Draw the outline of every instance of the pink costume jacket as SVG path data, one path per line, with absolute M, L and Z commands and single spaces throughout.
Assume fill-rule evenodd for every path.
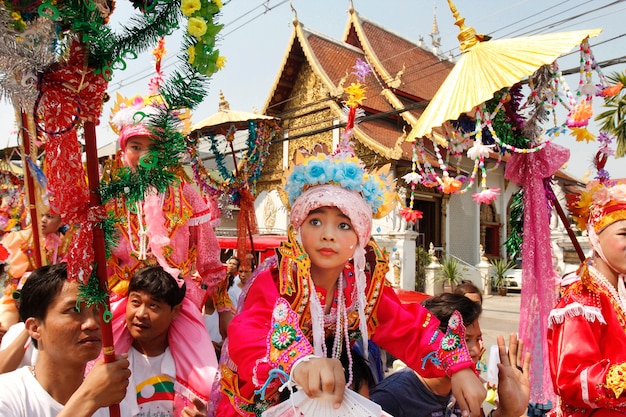
M 178 387 L 183 386 L 190 392 L 205 401 L 209 399 L 212 385 L 217 369 L 217 359 L 200 311 L 207 294 L 225 278 L 225 272 L 220 260 L 218 243 L 210 223 L 211 213 L 202 198 L 190 184 L 183 182 L 170 187 L 161 204 L 165 222 L 165 231 L 171 242 L 163 248 L 163 254 L 169 266 L 180 270 L 180 277 L 185 279 L 187 291 L 181 313 L 171 325 L 168 341 L 176 366 Z M 153 265 L 158 262 L 150 249 L 144 251 L 147 259 L 139 260 L 137 254 L 141 245 L 140 232 L 146 226 L 146 213 L 142 216 L 138 215 L 144 204 L 134 213 L 127 209 L 124 200 L 118 199 L 107 206 L 119 220 L 116 226 L 120 236 L 119 244 L 115 247 L 109 260 L 109 287 L 111 291 L 114 340 L 116 348 L 127 349 L 130 345 L 130 338 L 125 326 L 125 313 L 129 280 L 137 270 L 147 265 Z M 192 274 L 196 269 L 202 279 L 194 278 Z
M 585 263 L 578 272 L 580 278 L 565 288 L 562 297 L 549 316 L 548 340 L 550 367 L 555 392 L 560 396 L 558 403 L 552 413 L 557 416 L 614 416 L 626 414 L 626 365 L 626 313 L 619 304 L 616 290 L 592 267 L 588 267 Z
M 251 279 L 244 291 L 238 313 L 229 325 L 228 338 L 223 349 L 220 370 L 221 397 L 218 404 L 217 415 L 221 417 L 242 415 L 247 416 L 261 415 L 262 411 L 278 402 L 278 390 L 281 380 L 268 378 L 271 370 L 278 368 L 289 374 L 295 361 L 313 353 L 310 309 L 308 305 L 308 285 L 297 277 L 297 259 L 302 257 L 295 250 L 289 254 L 290 244 L 283 244 L 280 250 L 281 260 L 270 258 Z M 386 256 L 379 250 L 374 241 L 370 241 L 370 246 L 376 258 L 375 265 L 367 282 L 365 311 L 368 318 L 368 334 L 373 341 L 425 376 L 441 376 L 445 375 L 438 356 L 444 335 L 437 330 L 439 321 L 420 305 L 402 305 L 385 278 L 388 267 Z M 352 264 L 348 264 L 344 270 L 346 285 L 344 289 L 350 338 L 353 342 L 359 338 L 359 317 L 355 307 L 355 281 Z M 473 365 L 467 350 L 455 349 L 455 364 L 451 365 L 449 359 L 442 359 L 449 373 Z M 325 329 L 327 336 L 333 334 L 335 326 L 326 324 Z M 254 392 L 265 386 L 264 399 Z M 324 296 L 323 290 L 317 291 Z

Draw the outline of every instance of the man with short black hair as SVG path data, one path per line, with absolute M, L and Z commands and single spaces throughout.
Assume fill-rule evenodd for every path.
M 13 417 L 94 416 L 101 417 L 108 416 L 108 406 L 119 403 L 124 397 L 130 374 L 126 355 L 118 355 L 115 361 L 109 363 L 97 362 L 85 379 L 84 374 L 86 364 L 98 356 L 102 348 L 99 311 L 95 306 L 87 306 L 79 297 L 79 282 L 68 281 L 66 263 L 55 264 L 35 269 L 22 288 L 19 309 L 33 343 L 38 348 L 39 356 L 36 366 L 24 367 L 0 376 L 0 417 Z
M 126 397 L 132 416 L 173 416 L 175 408 L 180 408 L 183 416 L 206 417 L 207 403 L 200 399 L 199 387 L 193 386 L 188 375 L 182 373 L 178 364 L 186 359 L 185 352 L 170 351 L 169 334 L 172 322 L 185 312 L 181 309 L 186 289 L 184 282 L 180 284 L 160 265 L 144 267 L 132 277 L 129 284 L 125 326 L 122 342 L 116 344 L 123 352 L 127 346 L 132 374 Z M 200 338 L 189 331 L 185 336 L 192 340 Z M 198 349 L 204 348 L 214 353 L 212 346 L 198 346 Z M 205 381 L 207 385 L 214 381 Z

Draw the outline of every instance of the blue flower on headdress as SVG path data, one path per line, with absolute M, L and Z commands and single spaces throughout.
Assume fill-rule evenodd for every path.
M 380 184 L 375 177 L 369 176 L 363 184 L 362 193 L 364 197 L 368 203 L 372 208 L 375 213 L 382 204 L 384 196 L 383 191 Z
M 312 185 L 315 184 L 321 184 L 328 183 L 332 178 L 332 167 L 329 166 L 329 160 L 310 160 L 307 165 L 307 169 L 305 173 L 306 178 L 308 183 Z
M 333 177 L 335 181 L 339 183 L 343 187 L 352 191 L 360 191 L 363 180 L 363 170 L 358 163 L 351 163 L 347 163 L 339 164 L 335 164 L 335 171 Z

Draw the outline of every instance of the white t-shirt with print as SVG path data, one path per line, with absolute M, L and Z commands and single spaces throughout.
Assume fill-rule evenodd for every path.
M 43 388 L 32 374 L 28 367 L 21 367 L 14 371 L 0 375 L 0 417 L 55 417 L 62 411 L 63 405 L 58 402 Z M 109 417 L 109 408 L 101 408 L 92 415 L 95 417 Z M 123 407 L 121 415 L 125 415 Z
M 174 389 L 176 376 L 175 363 L 168 347 L 163 354 L 152 357 L 143 354 L 132 347 L 128 351 L 131 374 L 129 385 L 127 391 L 126 400 L 133 411 L 133 417 L 168 417 L 173 416 L 174 397 L 175 393 Z

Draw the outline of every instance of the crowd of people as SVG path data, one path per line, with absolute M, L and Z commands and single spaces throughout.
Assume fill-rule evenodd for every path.
M 332 415 L 351 409 L 376 410 L 371 416 L 482 416 L 487 387 L 479 375 L 485 350 L 479 322 L 483 294 L 471 285 L 460 286 L 455 294 L 445 293 L 427 299 L 421 304 L 402 304 L 386 279 L 389 259 L 372 238 L 372 219 L 381 216 L 393 195 L 392 181 L 384 175 L 369 173 L 346 144 L 333 153 L 310 156 L 293 167 L 284 184 L 290 207 L 288 238 L 277 253 L 258 266 L 254 258 L 230 258 L 223 266 L 208 207 L 191 183 L 181 180 L 162 193 L 148 192 L 143 200 L 130 204 L 122 198 L 111 200 L 107 207 L 121 219 L 116 225 L 120 238 L 107 261 L 116 360 L 102 361 L 102 309 L 82 298 L 77 281 L 68 279 L 62 235 L 69 230 L 58 215 L 47 213 L 41 223 L 46 242 L 46 265 L 35 269 L 28 259 L 28 233 L 4 235 L 3 242 L 22 239 L 8 263 L 9 283 L 4 295 L 15 314 L 2 316 L 2 349 L 0 355 L 0 416 L 107 415 L 107 407 L 118 403 L 123 416 L 227 416 L 294 415 L 314 405 Z M 561 299 L 550 316 L 549 363 L 559 400 L 552 412 L 555 416 L 608 416 L 626 413 L 626 356 L 621 342 L 626 342 L 626 257 L 626 185 L 594 182 L 586 199 L 585 218 L 594 253 L 563 285 Z M 497 396 L 493 417 L 525 416 L 529 401 L 529 355 L 513 333 L 507 345 L 503 336 L 498 337 Z M 121 159 L 133 173 L 158 139 L 146 126 L 133 122 L 119 125 Z M 386 376 L 381 370 L 381 349 L 404 363 L 406 368 Z

